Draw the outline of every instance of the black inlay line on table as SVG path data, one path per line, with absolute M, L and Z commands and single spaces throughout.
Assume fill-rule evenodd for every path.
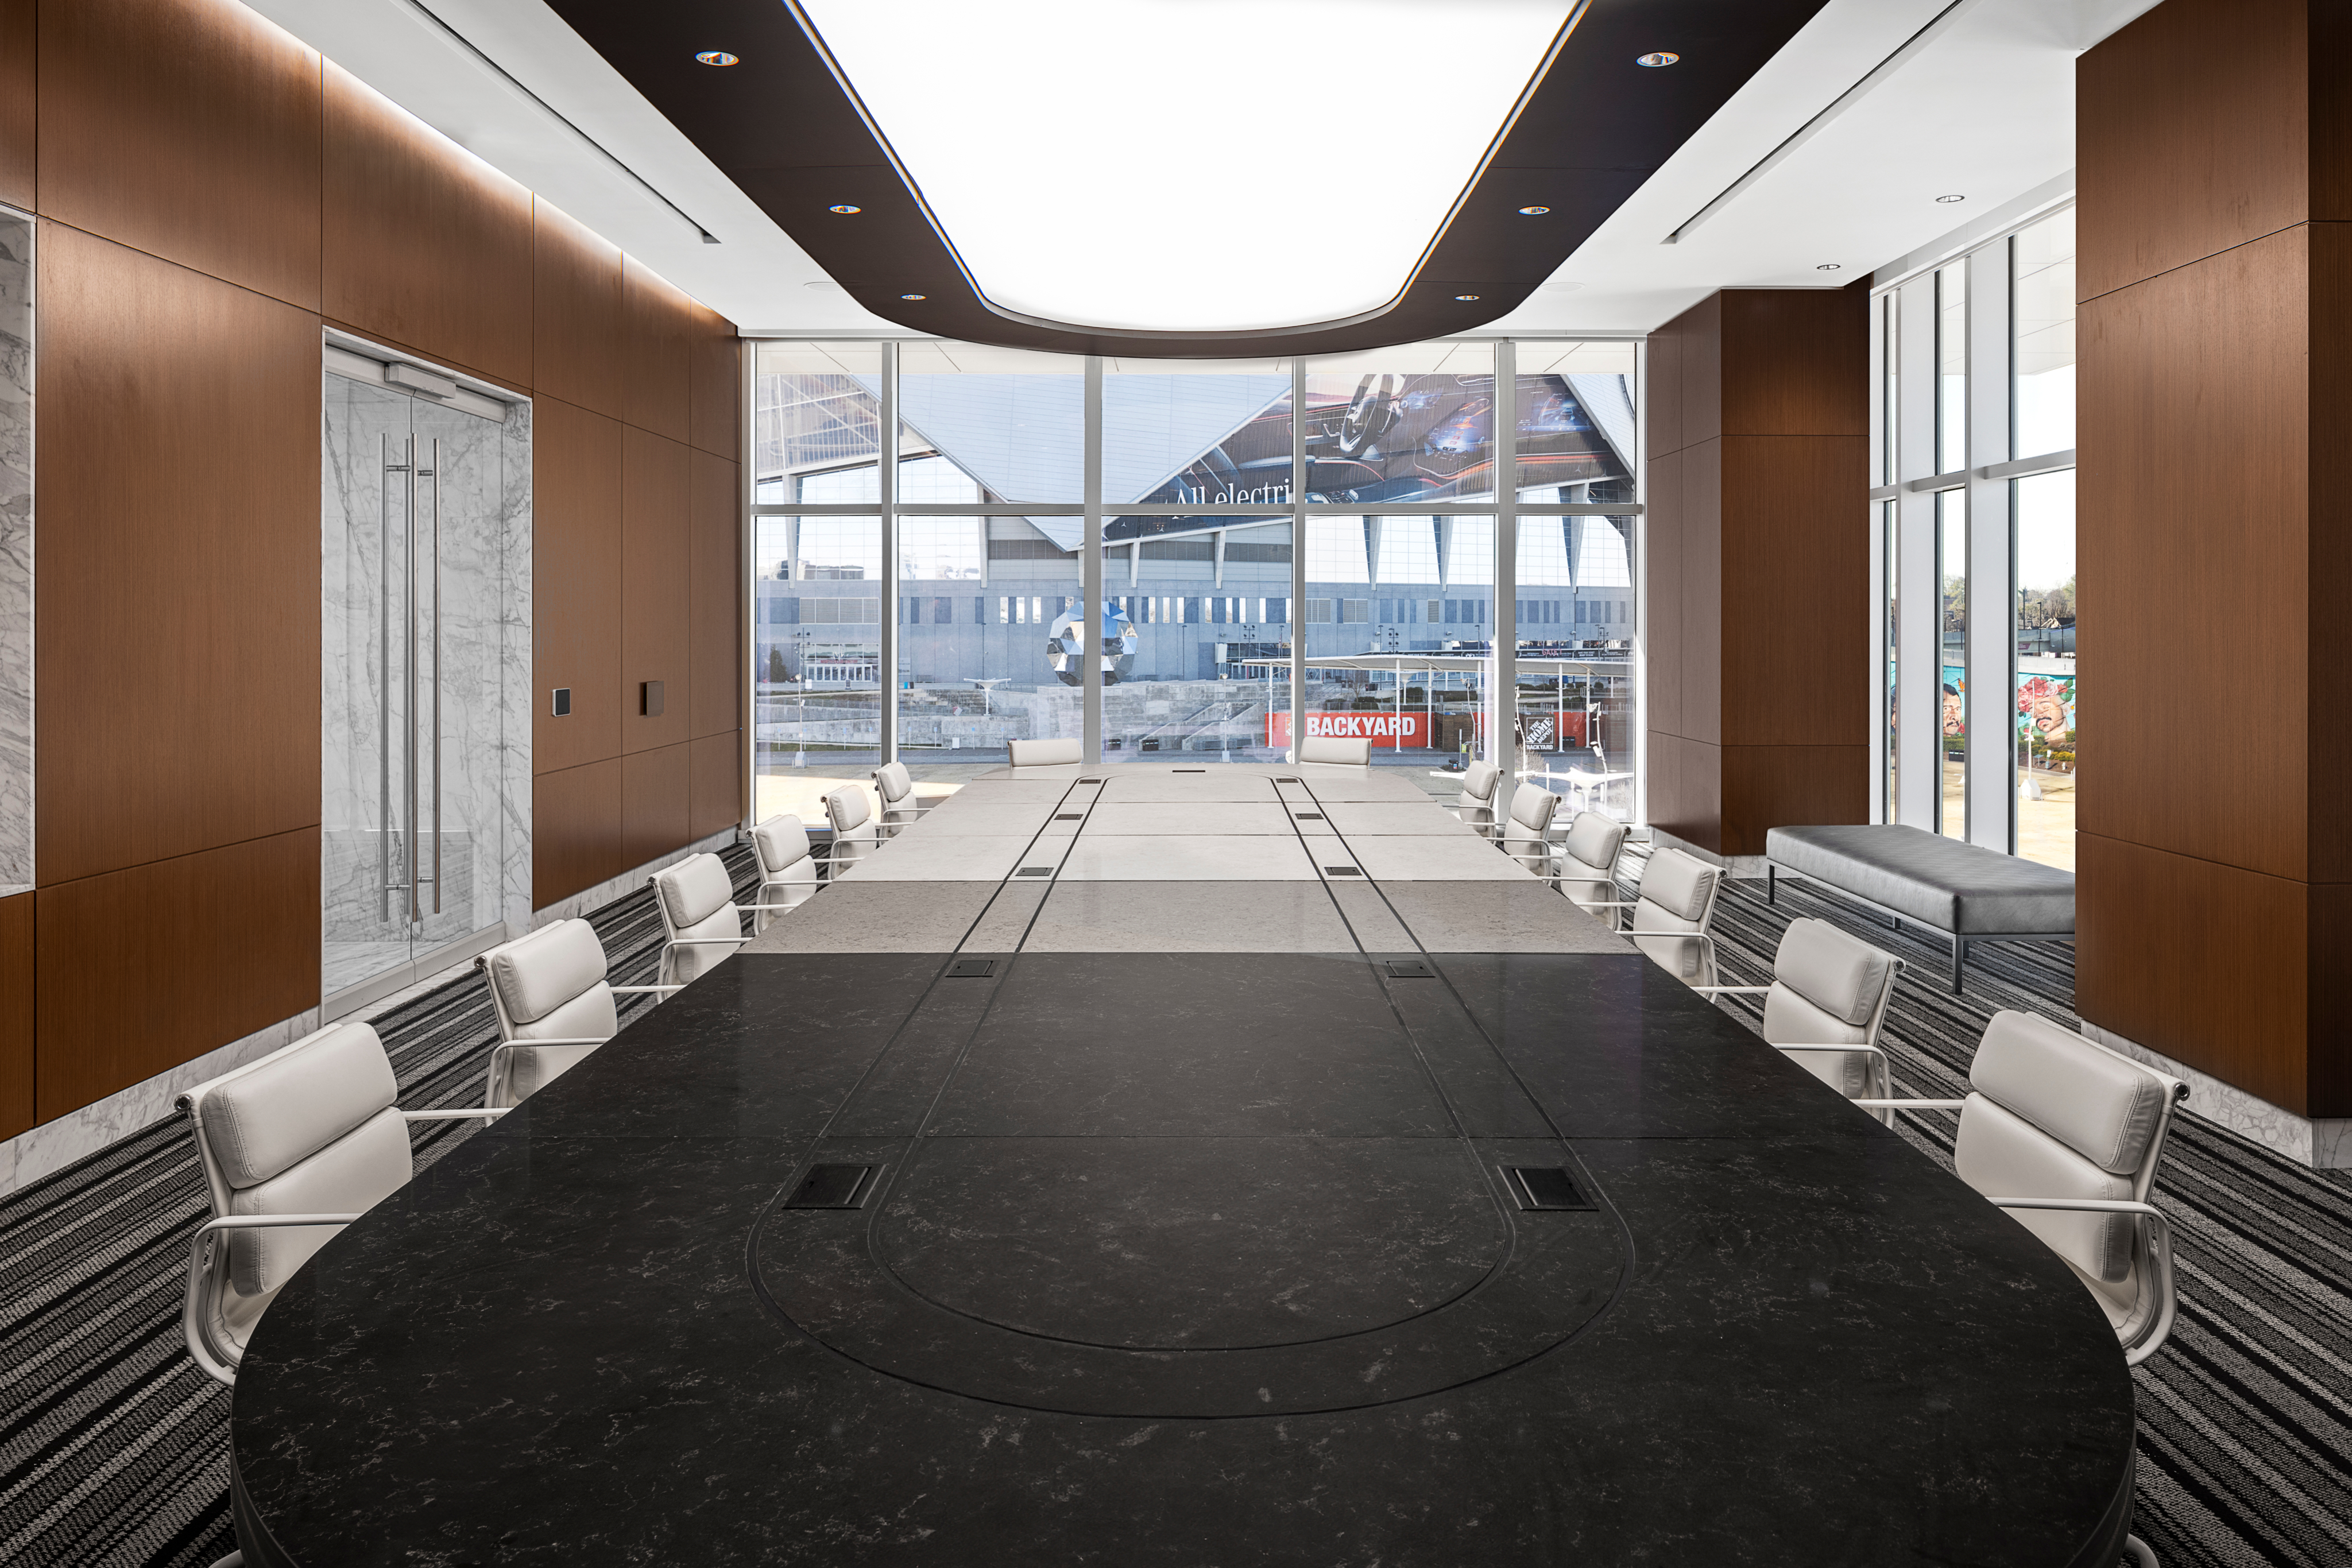
M 2196 1114 L 2195 1098 L 2174 1122 L 2152 1198 L 2172 1224 L 2179 1315 L 2168 1345 L 2136 1370 L 2139 1421 L 2137 1530 L 2168 1568 L 2239 1568 L 2258 1563 L 2333 1568 L 2352 1561 L 2352 1171 L 2311 1170 Z M 1898 1096 L 1958 1097 L 1986 1021 L 2004 1007 L 2032 1011 L 2074 1029 L 2072 943 L 1983 943 L 1972 948 L 1969 994 L 1956 998 L 1938 980 L 1948 955 L 1941 935 L 1889 931 L 1883 919 L 1811 884 L 1782 881 L 1777 906 L 1765 904 L 1761 882 L 1727 882 L 1714 925 L 1733 983 L 1767 983 L 1780 935 L 1795 916 L 1822 918 L 1912 963 L 1891 1006 L 1884 1038 Z M 1898 1131 L 1948 1168 L 1955 1123 L 1947 1115 L 1905 1113 Z M 1744 998 L 1718 1004 L 1754 1024 L 1760 1011 Z
M 228 1391 L 194 1367 L 179 1329 L 188 1239 L 210 1210 L 185 1122 L 174 1114 L 0 1199 L 0 1562 L 50 1568 L 205 1568 L 236 1549 L 228 1514 Z M 497 1030 L 487 988 L 471 974 L 386 1009 L 372 1020 L 385 1041 L 405 1109 L 445 1108 L 479 1103 Z M 590 915 L 619 984 L 650 983 L 657 967 L 664 933 L 650 891 L 640 889 Z M 428 1123 L 411 1130 L 415 1163 L 422 1171 L 475 1134 L 478 1123 Z M 747 847 L 722 852 L 740 903 L 758 886 L 757 862 Z M 643 1015 L 648 998 L 624 999 L 623 1021 Z

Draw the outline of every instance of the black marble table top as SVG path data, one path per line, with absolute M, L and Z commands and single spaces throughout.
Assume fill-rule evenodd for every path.
M 2107 1565 L 2128 1515 L 2133 1390 L 2111 1331 L 2086 1291 L 2034 1237 L 1645 959 L 1620 953 L 1427 954 L 1301 953 L 1030 952 L 963 977 L 943 953 L 749 953 L 716 968 L 339 1236 L 280 1295 L 256 1332 L 235 1388 L 234 1479 L 248 1561 L 297 1564 L 1215 1564 L 1905 1563 Z M 787 1207 L 814 1164 L 874 1166 L 857 1208 Z M 1502 1171 L 1566 1169 L 1591 1207 L 1523 1209 Z

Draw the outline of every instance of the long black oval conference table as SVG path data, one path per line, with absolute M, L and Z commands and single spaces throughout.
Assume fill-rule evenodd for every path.
M 1375 769 L 1133 765 L 1008 770 L 975 781 L 340 1236 L 281 1293 L 254 1336 L 234 1391 L 233 1496 L 249 1564 L 1236 1564 L 1901 1563 L 2111 1565 L 2130 1519 L 2133 1385 L 2091 1296 L 2032 1235 L 1461 825 L 1409 779 Z

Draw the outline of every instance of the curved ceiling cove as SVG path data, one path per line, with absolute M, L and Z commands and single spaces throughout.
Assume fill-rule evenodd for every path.
M 549 0 L 553 8 L 871 312 L 923 334 L 1048 350 L 1214 358 L 1345 351 L 1471 330 L 1513 309 L 1822 6 L 1824 0 L 1027 0 L 985 6 L 923 0 Z M 1667 70 L 1636 63 L 1664 49 L 1681 57 Z M 737 57 L 722 69 L 696 61 L 716 50 Z
M 1403 290 L 1580 9 L 1570 0 L 1447 0 L 1441 13 L 1423 0 L 1013 0 L 980 7 L 957 0 L 799 0 L 803 12 L 983 298 L 1003 311 L 1060 325 L 1107 329 L 1226 333 L 1326 325 L 1386 309 Z M 1302 265 L 1282 265 L 1304 191 L 1339 199 L 1332 219 L 1345 237 Z M 1438 21 L 1443 47 L 1423 47 L 1430 21 Z M 1212 40 L 1243 44 L 1238 59 Z

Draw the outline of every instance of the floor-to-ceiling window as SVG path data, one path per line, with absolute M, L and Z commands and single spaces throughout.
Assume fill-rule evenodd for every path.
M 1876 486 L 1872 494 L 1885 670 L 1885 736 L 1879 795 L 1885 817 L 2072 869 L 2075 747 L 2074 448 L 2074 298 L 2073 209 L 2063 206 L 2014 231 L 1990 235 L 1882 289 L 1873 325 Z M 1914 583 L 1910 615 L 1903 615 L 1898 584 Z
M 1233 760 L 1279 759 L 1303 733 L 1368 737 L 1378 763 L 1441 770 L 1499 752 L 1496 731 L 1515 737 L 1521 773 L 1628 818 L 1635 814 L 1641 536 L 1635 408 L 1638 346 L 1631 341 L 1467 341 L 1409 345 L 1342 359 L 1220 362 L 1070 359 L 928 340 L 761 342 L 753 370 L 755 809 L 817 816 L 821 794 L 892 758 L 935 779 L 1001 764 L 1013 738 L 1068 736 L 1091 741 L 1105 764 L 1174 753 Z M 1089 545 L 1098 550 L 1100 603 L 1084 604 Z M 1515 522 L 1511 570 L 1496 560 L 1503 523 Z M 1497 471 L 1508 464 L 1517 484 L 1498 501 Z M 1496 678 L 1506 653 L 1515 667 L 1507 693 Z

